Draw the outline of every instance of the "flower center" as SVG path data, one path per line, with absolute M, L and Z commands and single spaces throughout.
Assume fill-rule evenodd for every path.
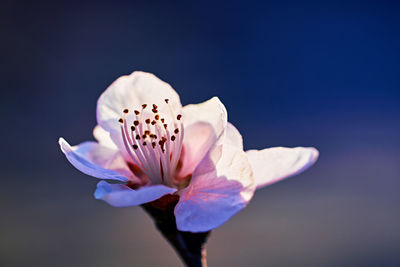
M 127 116 L 129 112 L 128 108 L 123 110 L 124 117 L 119 119 L 121 126 L 121 133 L 124 145 L 129 155 L 133 161 L 146 175 L 152 184 L 165 184 L 173 187 L 179 160 L 181 153 L 184 134 L 184 129 L 181 120 L 182 114 L 175 115 L 173 112 L 168 99 L 164 99 L 168 106 L 169 114 L 164 114 L 168 116 L 163 116 L 159 113 L 157 104 L 153 104 L 151 111 L 147 108 L 147 104 L 143 104 L 141 110 L 134 110 L 134 114 L 132 124 L 128 125 Z

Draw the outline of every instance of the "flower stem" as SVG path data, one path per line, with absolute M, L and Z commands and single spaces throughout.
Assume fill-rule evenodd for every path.
M 164 236 L 174 248 L 184 263 L 189 267 L 207 267 L 206 256 L 206 250 L 204 244 L 207 237 L 209 233 L 196 233 L 176 231 L 177 232 L 172 233 L 163 229 L 158 228 Z
M 174 217 L 173 209 L 177 203 L 177 199 L 167 199 L 167 201 L 161 199 L 161 201 L 148 203 L 141 205 L 144 209 L 153 219 L 157 228 L 171 245 L 172 245 L 179 256 L 186 266 L 191 267 L 207 267 L 206 256 L 206 251 L 205 244 L 210 233 L 211 232 L 196 233 L 179 231 L 176 226 L 175 215 Z

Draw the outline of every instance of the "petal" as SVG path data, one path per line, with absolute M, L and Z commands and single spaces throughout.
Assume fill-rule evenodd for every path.
M 202 161 L 196 169 L 193 175 L 191 182 L 188 187 L 179 192 L 180 199 L 175 209 L 177 228 L 182 231 L 199 232 L 205 232 L 220 226 L 236 213 L 245 207 L 252 197 L 254 193 L 255 187 L 250 164 L 248 162 L 246 154 L 241 150 L 225 143 L 222 150 L 222 156 L 220 160 L 218 154 L 221 153 L 221 146 L 216 146 Z M 219 158 L 218 162 L 212 169 L 213 163 Z
M 226 139 L 225 143 L 238 148 L 239 149 L 243 150 L 243 141 L 242 137 L 240 133 L 234 125 L 228 122 L 225 132 L 225 139 Z
M 315 148 L 309 147 L 308 148 L 304 147 L 289 148 L 281 147 L 276 147 L 257 151 L 259 150 L 251 150 L 246 152 L 250 163 L 252 167 L 255 181 L 258 189 L 294 175 L 298 174 L 305 170 L 309 167 L 317 160 L 319 153 Z
M 60 147 L 70 163 L 76 168 L 87 175 L 102 179 L 110 179 L 124 181 L 137 179 L 133 175 L 124 161 L 117 151 L 101 145 L 95 142 L 85 142 L 72 147 L 61 137 L 59 140 Z
M 184 142 L 182 154 L 181 158 L 182 162 L 182 168 L 179 174 L 180 177 L 185 177 L 193 172 L 196 167 L 215 143 L 217 139 L 214 132 L 213 128 L 209 123 L 203 122 L 198 122 L 189 126 L 185 129 L 184 138 Z
M 100 97 L 97 104 L 97 118 L 98 124 L 102 126 L 106 131 L 119 133 L 120 125 L 117 120 L 123 115 L 122 111 L 126 108 L 132 111 L 128 115 L 128 119 L 133 121 L 134 116 L 132 110 L 141 110 L 141 105 L 145 104 L 149 105 L 148 110 L 152 104 L 156 104 L 160 113 L 165 114 L 170 114 L 170 107 L 174 114 L 180 112 L 182 107 L 178 95 L 170 85 L 162 81 L 153 74 L 137 71 L 129 75 L 120 77 L 107 88 L 107 89 Z M 165 104 L 165 99 L 169 99 L 169 105 Z
M 135 206 L 143 204 L 149 202 L 153 201 L 165 195 L 174 193 L 177 189 L 172 188 L 162 185 L 147 186 L 134 190 L 125 185 L 121 184 L 110 184 L 104 181 L 102 181 L 97 184 L 97 188 L 94 195 L 96 199 L 101 199 L 105 201 L 109 204 L 115 207 L 120 207 Z
M 95 138 L 99 143 L 100 144 L 109 148 L 117 150 L 117 147 L 113 141 L 110 136 L 110 133 L 102 128 L 100 125 L 96 125 L 94 129 L 93 130 L 93 135 Z
M 212 126 L 216 137 L 220 136 L 223 132 L 227 124 L 227 112 L 225 107 L 219 99 L 218 97 L 214 97 L 209 100 L 199 104 L 194 104 L 186 105 L 183 109 L 183 123 L 185 128 L 195 123 L 200 122 L 206 122 Z
M 185 176 L 193 172 L 196 167 L 208 152 L 222 135 L 227 125 L 227 113 L 224 106 L 217 97 L 214 97 L 204 103 L 188 105 L 183 108 L 183 122 L 185 129 L 183 144 L 184 149 L 182 159 L 183 167 L 179 176 Z

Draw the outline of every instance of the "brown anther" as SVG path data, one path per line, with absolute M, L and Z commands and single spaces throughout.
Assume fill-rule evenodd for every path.
M 156 123 L 156 121 L 154 120 L 150 123 L 153 125 L 157 124 Z
M 119 123 L 123 123 L 124 121 L 121 117 L 118 121 Z
M 133 149 L 136 149 L 134 150 L 138 149 L 138 147 L 135 143 L 133 146 L 132 144 Z
M 145 109 L 147 106 L 147 104 L 142 104 L 142 108 Z
M 179 129 L 177 127 L 174 131 L 175 134 L 178 134 L 179 133 Z
M 149 124 L 151 120 L 149 118 L 144 121 L 148 124 Z
M 155 114 L 155 119 L 158 120 L 159 120 L 160 116 L 157 114 L 156 116 Z
M 164 145 L 165 141 L 160 140 L 159 143 L 160 146 L 163 153 L 165 152 Z
M 135 120 L 134 122 L 134 126 L 138 126 L 139 125 L 139 121 Z
M 143 142 L 143 146 L 146 146 L 148 144 L 145 142 Z
M 134 112 L 137 116 L 138 115 L 141 113 L 137 110 L 134 110 Z
M 159 107 L 155 104 L 153 104 L 153 108 L 156 109 Z
M 156 142 L 152 142 L 152 147 L 155 148 L 156 144 Z
M 167 124 L 164 124 L 164 128 L 167 129 Z
M 142 138 L 145 139 L 146 137 L 145 133 L 144 135 L 143 133 Z
M 140 140 L 140 135 L 138 133 L 135 138 L 138 140 Z
M 171 141 L 174 141 L 176 138 L 173 134 L 171 137 Z
M 177 114 L 177 120 L 180 120 L 182 116 L 180 113 L 178 116 Z
M 165 99 L 165 101 L 168 105 L 169 100 L 170 99 Z
M 159 111 L 156 109 L 152 109 L 153 113 L 157 113 Z
M 133 126 L 131 126 L 131 131 L 135 131 L 136 128 Z
M 161 118 L 161 122 L 164 123 L 165 119 L 163 118 Z
M 123 112 L 124 113 L 126 114 L 130 111 L 128 109 L 124 109 Z
M 153 134 L 153 137 L 151 138 L 157 139 L 157 135 Z
M 167 138 L 163 136 L 162 138 L 161 138 L 163 142 L 166 142 L 167 140 Z
M 146 135 L 150 135 L 150 131 L 149 130 L 145 130 L 144 133 Z

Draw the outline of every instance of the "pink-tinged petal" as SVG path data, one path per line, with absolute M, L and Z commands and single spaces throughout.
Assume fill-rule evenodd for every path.
M 110 179 L 122 181 L 138 181 L 138 178 L 135 177 L 129 169 L 125 162 L 117 151 L 101 145 L 95 142 L 85 142 L 72 147 L 61 137 L 59 140 L 60 147 L 70 163 L 76 168 L 87 175 L 102 179 Z
M 113 158 L 113 159 L 108 161 L 108 166 L 105 167 L 108 169 L 114 169 L 116 164 L 117 166 L 123 166 L 123 170 L 130 172 L 127 162 L 131 164 L 136 164 L 131 158 L 126 150 L 122 140 L 121 134 L 118 132 L 108 132 L 101 127 L 100 125 L 96 125 L 93 131 L 93 135 L 100 145 L 110 148 L 110 149 L 119 151 Z M 130 180 L 140 183 L 140 179 L 133 175 L 129 174 Z
M 94 195 L 96 199 L 101 199 L 105 201 L 112 206 L 116 207 L 120 207 L 137 206 L 149 202 L 156 200 L 161 197 L 167 194 L 173 194 L 177 189 L 168 187 L 163 185 L 146 186 L 135 190 L 123 184 L 110 184 L 104 181 L 98 182 L 97 188 Z
M 185 177 L 189 174 L 191 174 L 212 146 L 216 146 L 216 138 L 213 133 L 212 126 L 207 123 L 198 122 L 191 125 L 185 130 L 185 135 L 188 146 L 184 147 L 183 158 L 183 167 L 180 173 L 180 177 Z M 221 142 L 227 145 L 233 146 L 239 149 L 243 149 L 243 144 L 242 137 L 238 130 L 232 124 L 228 122 L 223 135 L 221 138 Z M 215 161 L 217 162 L 219 158 Z
M 112 83 L 100 97 L 97 104 L 97 118 L 98 124 L 102 126 L 106 131 L 113 132 L 120 132 L 120 125 L 117 120 L 123 115 L 122 111 L 125 109 L 129 109 L 128 120 L 133 122 L 134 119 L 133 110 L 141 110 L 143 103 L 148 105 L 147 109 L 151 110 L 151 104 L 157 104 L 159 113 L 169 115 L 171 109 L 174 114 L 178 114 L 182 108 L 178 94 L 174 90 L 168 83 L 162 81 L 154 75 L 149 73 L 137 71 L 129 75 L 122 76 Z M 165 99 L 169 99 L 169 105 L 165 104 Z
M 118 149 L 114 142 L 113 141 L 110 136 L 110 133 L 102 128 L 100 125 L 96 125 L 94 129 L 93 130 L 93 135 L 95 138 L 99 143 L 100 144 L 109 148 L 117 150 Z
M 236 147 L 224 144 L 223 149 L 220 145 L 216 147 L 204 158 L 195 171 L 189 186 L 179 192 L 180 199 L 175 209 L 177 228 L 182 231 L 199 232 L 203 232 L 211 230 L 223 224 L 231 217 L 246 206 L 254 194 L 255 188 L 251 167 L 244 152 Z M 221 149 L 222 148 L 222 155 L 220 158 Z M 217 160 L 219 162 L 214 165 Z
M 293 148 L 276 147 L 257 151 L 259 150 L 251 150 L 246 152 L 253 171 L 254 178 L 258 189 L 264 187 L 281 180 L 300 173 L 304 171 L 312 165 L 317 160 L 319 153 L 315 148 L 309 147 L 299 147 Z
M 183 144 L 184 150 L 182 156 L 183 167 L 179 176 L 185 176 L 193 172 L 196 167 L 201 161 L 209 150 L 214 146 L 217 141 L 222 135 L 227 125 L 227 113 L 224 106 L 217 97 L 214 97 L 204 103 L 188 105 L 183 108 L 183 122 L 185 129 Z
M 214 131 L 212 126 L 208 123 L 204 122 L 198 122 L 188 126 L 185 130 L 184 143 L 183 147 L 183 151 L 181 155 L 182 164 L 182 168 L 179 174 L 180 177 L 185 177 L 193 172 L 196 167 L 201 161 L 207 153 L 211 147 L 215 144 L 217 138 Z

